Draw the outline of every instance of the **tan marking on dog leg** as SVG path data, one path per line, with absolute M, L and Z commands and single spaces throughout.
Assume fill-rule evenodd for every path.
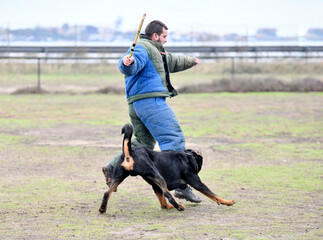
M 156 195 L 160 203 L 162 209 L 170 209 L 174 208 L 174 206 L 170 204 L 167 203 L 165 196 L 158 192 L 155 192 Z
M 230 206 L 236 203 L 234 200 L 227 200 L 223 199 L 216 195 L 213 195 L 209 193 L 206 193 L 202 192 L 204 195 L 208 197 L 214 201 L 218 204 L 221 205 L 219 204 L 223 205 Z
M 131 155 L 130 154 L 129 150 L 128 145 L 129 140 L 127 139 L 125 139 L 123 146 L 124 156 L 125 154 L 124 160 L 121 165 L 122 166 L 127 170 L 129 170 L 127 171 L 133 170 L 134 161 Z
M 167 205 L 166 198 L 167 195 L 171 197 L 169 198 L 167 197 L 170 204 L 179 211 L 181 211 L 185 210 L 185 207 L 177 202 L 173 197 L 171 193 L 169 191 L 167 187 L 167 184 L 165 180 L 161 177 L 157 177 L 150 179 L 153 180 L 156 185 L 160 188 L 163 193 L 162 196 L 165 199 L 163 200 Z M 178 205 L 178 208 L 175 206 Z M 174 203 L 171 202 L 174 201 Z

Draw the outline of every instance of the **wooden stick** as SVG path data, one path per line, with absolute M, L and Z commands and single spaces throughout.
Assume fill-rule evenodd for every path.
M 144 21 L 146 16 L 146 14 L 144 13 L 140 23 L 140 26 L 139 27 L 133 43 L 132 46 L 131 51 L 130 49 L 129 57 L 131 57 L 133 53 L 136 43 L 142 27 Z

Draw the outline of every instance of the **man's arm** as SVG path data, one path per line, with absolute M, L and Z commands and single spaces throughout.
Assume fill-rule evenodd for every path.
M 183 71 L 192 67 L 199 63 L 199 59 L 194 57 L 189 56 L 181 55 L 174 54 L 167 52 L 167 58 L 169 70 L 171 73 L 176 72 Z

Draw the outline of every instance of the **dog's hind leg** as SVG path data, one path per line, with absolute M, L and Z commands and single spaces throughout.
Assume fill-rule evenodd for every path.
M 193 175 L 188 178 L 189 180 L 187 183 L 197 190 L 199 191 L 206 196 L 214 201 L 218 204 L 229 206 L 230 206 L 236 203 L 234 200 L 226 200 L 221 198 L 212 192 L 205 184 L 201 182 L 200 178 L 196 175 Z
M 101 213 L 102 213 L 106 212 L 107 208 L 107 205 L 112 193 L 113 192 L 114 192 L 118 185 L 122 184 L 121 183 L 126 177 L 119 179 L 115 181 L 115 180 L 112 181 L 110 186 L 111 186 L 109 190 L 106 192 L 104 194 L 100 208 L 97 210 Z

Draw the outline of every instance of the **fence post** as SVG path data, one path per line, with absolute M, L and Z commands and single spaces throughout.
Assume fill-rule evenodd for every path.
M 40 65 L 40 58 L 38 58 L 38 66 L 37 70 L 38 74 L 38 78 L 37 89 L 40 90 L 41 86 L 40 76 L 41 72 Z
M 232 80 L 234 80 L 235 68 L 235 66 L 234 57 L 231 57 L 231 76 Z

